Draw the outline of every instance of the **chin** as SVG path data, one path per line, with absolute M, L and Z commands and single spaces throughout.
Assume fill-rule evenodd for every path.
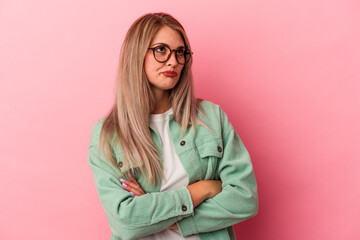
M 168 91 L 168 90 L 172 90 L 175 86 L 170 86 L 172 87 L 168 86 L 170 87 L 165 87 L 161 88 L 161 90 Z
M 163 86 L 164 91 L 165 90 L 169 90 L 173 88 L 177 85 L 178 81 L 172 81 L 172 82 Z

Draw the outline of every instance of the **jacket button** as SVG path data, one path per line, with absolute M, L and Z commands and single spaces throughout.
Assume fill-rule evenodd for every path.
M 123 166 L 123 162 L 121 160 L 118 164 L 119 167 L 121 168 Z
M 181 141 L 180 144 L 182 146 L 184 146 L 186 142 L 185 141 Z
M 219 145 L 218 148 L 218 152 L 222 152 L 222 149 Z
M 184 212 L 187 211 L 187 207 L 184 205 L 183 204 L 182 209 Z

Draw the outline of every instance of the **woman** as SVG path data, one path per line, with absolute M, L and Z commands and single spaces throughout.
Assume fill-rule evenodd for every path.
M 191 72 L 192 54 L 189 41 L 181 24 L 170 15 L 162 13 L 144 15 L 136 20 L 129 30 L 125 38 L 120 55 L 114 104 L 109 114 L 104 118 L 96 122 L 92 130 L 89 151 L 89 163 L 93 173 L 99 197 L 108 219 L 112 234 L 112 239 L 236 239 L 232 225 L 256 215 L 258 207 L 257 187 L 249 154 L 225 114 L 218 105 L 207 101 L 202 101 L 194 97 Z

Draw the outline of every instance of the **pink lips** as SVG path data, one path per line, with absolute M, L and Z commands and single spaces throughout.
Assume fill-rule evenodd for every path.
M 177 76 L 177 72 L 173 71 L 165 71 L 161 73 L 168 77 L 176 77 Z

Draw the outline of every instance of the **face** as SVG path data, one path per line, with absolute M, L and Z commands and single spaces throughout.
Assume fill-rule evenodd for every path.
M 175 56 L 176 52 L 177 51 L 173 51 L 170 58 L 166 62 L 162 63 L 158 62 L 155 58 L 152 50 L 148 50 L 145 57 L 145 62 L 144 66 L 146 75 L 150 83 L 152 88 L 155 93 L 172 89 L 176 85 L 179 80 L 181 72 L 184 66 L 178 63 Z M 177 49 L 180 47 L 185 47 L 183 39 L 179 33 L 166 26 L 162 27 L 154 38 L 150 46 L 152 48 L 162 44 L 166 44 L 172 49 Z

